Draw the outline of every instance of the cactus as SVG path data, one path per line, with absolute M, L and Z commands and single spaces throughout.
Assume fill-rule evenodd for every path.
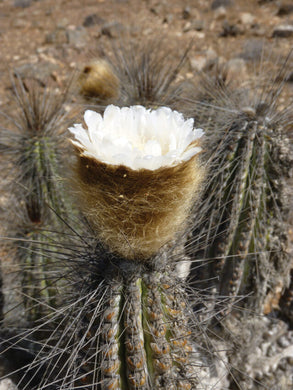
M 257 330 L 249 341 L 237 331 L 237 326 L 250 329 L 256 316 L 262 316 L 272 311 L 271 302 L 278 299 L 289 283 L 291 262 L 288 252 L 288 229 L 289 196 L 288 181 L 292 167 L 292 151 L 288 134 L 292 125 L 292 105 L 280 109 L 278 97 L 281 93 L 289 70 L 290 55 L 280 71 L 269 80 L 266 87 L 237 90 L 226 83 L 222 73 L 216 80 L 214 86 L 211 80 L 203 79 L 203 89 L 199 93 L 200 100 L 193 103 L 192 111 L 197 123 L 206 129 L 206 156 L 210 167 L 200 211 L 195 209 L 195 222 L 192 234 L 194 243 L 188 252 L 195 264 L 191 271 L 198 288 L 204 291 L 205 300 L 201 306 L 213 307 L 215 315 L 211 322 L 212 330 L 217 322 L 220 337 L 229 338 L 234 334 L 238 340 L 232 343 L 240 351 L 231 355 L 231 374 L 229 379 L 231 388 L 257 388 L 258 376 L 252 370 L 246 378 L 242 373 L 242 362 L 246 360 L 252 351 L 249 345 L 257 345 L 261 336 Z M 290 306 L 290 299 L 283 298 L 280 304 Z M 234 316 L 240 319 L 231 326 Z M 284 293 L 289 297 L 290 293 L 289 289 Z M 283 318 L 282 312 L 276 314 Z
M 151 41 L 143 41 L 139 43 L 137 42 L 124 43 L 119 47 L 113 46 L 110 55 L 92 61 L 85 65 L 79 76 L 79 85 L 81 94 L 85 97 L 90 104 L 99 106 L 103 109 L 104 105 L 113 104 L 123 107 L 138 104 L 148 107 L 168 106 L 174 108 L 179 101 L 184 89 L 182 82 L 178 82 L 177 78 L 185 63 L 188 53 L 191 49 L 191 45 L 189 45 L 179 60 L 175 60 L 173 54 L 166 50 L 163 42 Z
M 286 250 L 286 178 L 291 164 L 285 130 L 292 125 L 291 106 L 279 111 L 277 98 L 282 86 L 278 84 L 278 79 L 271 81 L 277 89 L 261 90 L 254 101 L 245 90 L 235 90 L 218 78 L 215 83 L 204 79 L 202 91 L 196 85 L 196 97 L 188 95 L 188 99 L 173 95 L 172 81 L 157 94 L 147 95 L 148 88 L 142 88 L 142 96 L 134 91 L 136 77 L 123 79 L 116 70 L 114 88 L 105 95 L 107 103 L 147 103 L 148 107 L 168 102 L 177 106 L 188 116 L 194 117 L 196 125 L 204 128 L 206 133 L 201 161 L 207 161 L 209 169 L 205 177 L 203 193 L 193 207 L 191 221 L 189 215 L 194 198 L 190 197 L 179 214 L 181 223 L 172 228 L 172 219 L 178 221 L 175 209 L 181 201 L 171 196 L 185 193 L 174 189 L 165 196 L 165 188 L 170 172 L 145 189 L 144 184 L 153 177 L 141 171 L 140 192 L 131 181 L 137 178 L 130 169 L 94 162 L 88 156 L 82 155 L 83 148 L 74 143 L 80 161 L 75 170 L 75 188 L 79 187 L 79 206 L 87 217 L 92 230 L 85 225 L 81 227 L 72 226 L 72 240 L 51 255 L 50 267 L 55 273 L 49 281 L 53 291 L 57 291 L 63 303 L 59 306 L 51 305 L 49 313 L 34 328 L 12 336 L 3 342 L 5 348 L 12 350 L 22 342 L 34 352 L 32 358 L 16 371 L 18 386 L 22 389 L 100 389 L 104 390 L 151 389 L 256 389 L 276 383 L 266 377 L 280 360 L 293 354 L 290 348 L 279 348 L 274 359 L 269 355 L 279 341 L 266 339 L 266 329 L 274 325 L 264 315 L 268 299 L 280 283 L 285 289 L 289 276 L 289 260 Z M 153 227 L 167 212 L 169 216 L 161 226 L 168 226 L 167 234 L 152 252 L 149 233 L 143 230 L 146 220 L 154 236 Z M 280 305 L 291 305 L 289 287 L 280 301 Z M 196 181 L 189 170 L 181 170 L 193 180 L 176 181 L 176 186 Z M 144 240 L 132 240 L 137 232 L 145 238 L 147 250 L 142 251 Z M 129 76 L 130 63 L 135 57 L 131 56 L 123 72 Z M 289 341 L 291 336 L 282 322 L 282 333 Z M 201 172 L 203 163 L 196 163 L 192 170 Z M 124 87 L 126 92 L 113 93 L 115 86 Z M 255 359 L 255 348 L 263 365 L 259 367 Z M 139 66 L 131 75 L 145 74 Z M 156 185 L 160 190 L 160 196 L 155 198 Z M 250 362 L 251 367 L 243 367 L 243 362 Z M 191 276 L 186 280 L 191 262 Z M 280 76 L 283 81 L 285 74 L 283 69 Z M 192 186 L 192 194 L 199 191 Z M 106 210 L 108 200 L 112 208 Z M 138 198 L 132 195 L 138 190 Z
M 192 322 L 192 311 L 186 293 L 182 287 L 182 281 L 174 275 L 173 264 L 166 264 L 169 253 L 165 251 L 155 258 L 152 267 L 138 263 L 134 266 L 132 261 L 126 261 L 97 249 L 91 255 L 78 260 L 79 264 L 76 282 L 79 287 L 79 293 L 72 297 L 65 310 L 59 313 L 59 323 L 37 355 L 36 361 L 26 367 L 25 373 L 18 384 L 22 389 L 31 388 L 31 380 L 41 372 L 46 372 L 37 388 L 44 389 L 48 387 L 54 389 L 90 388 L 99 389 L 193 389 L 207 379 L 209 372 L 206 362 L 204 346 L 195 346 L 195 341 L 192 337 L 196 329 L 201 334 L 196 324 Z M 83 281 L 79 280 L 81 268 L 83 273 Z M 87 274 L 88 264 L 92 264 Z M 113 273 L 113 265 L 117 271 Z
M 255 95 L 245 95 L 245 91 L 236 91 L 222 82 L 217 82 L 217 92 L 211 100 L 207 92 L 195 106 L 194 116 L 198 118 L 197 123 L 206 128 L 206 153 L 210 163 L 210 172 L 203 200 L 204 208 L 201 214 L 201 221 L 195 224 L 194 237 L 205 237 L 206 243 L 204 249 L 193 253 L 194 259 L 202 259 L 202 267 L 197 267 L 195 274 L 197 280 L 214 280 L 214 290 L 219 297 L 231 297 L 230 307 L 233 303 L 233 299 L 239 295 L 244 296 L 243 303 L 255 312 L 263 313 L 267 297 L 281 282 L 284 288 L 288 282 L 290 263 L 286 250 L 288 225 L 286 219 L 289 208 L 286 190 L 286 180 L 289 176 L 292 163 L 290 155 L 290 143 L 286 133 L 292 124 L 291 107 L 285 107 L 283 111 L 279 111 L 277 98 L 281 91 L 283 84 L 277 82 L 280 78 L 284 81 L 287 64 L 271 82 L 271 89 L 257 91 L 253 88 L 247 93 Z M 229 308 L 225 305 L 224 315 Z M 208 84 L 207 91 L 212 87 Z
M 35 304 L 43 298 L 49 305 L 54 303 L 54 292 L 50 289 L 49 264 L 48 250 L 53 250 L 54 235 L 48 232 L 62 229 L 56 214 L 64 217 L 66 210 L 62 183 L 59 176 L 61 161 L 62 146 L 64 135 L 66 114 L 63 107 L 67 94 L 58 97 L 47 89 L 43 92 L 32 86 L 27 86 L 18 76 L 13 85 L 14 98 L 17 106 L 17 114 L 9 120 L 15 129 L 2 129 L 0 135 L 0 149 L 5 158 L 7 165 L 3 170 L 9 179 L 7 185 L 7 192 L 12 194 L 11 203 L 6 214 L 7 234 L 15 240 L 11 253 L 16 257 L 22 268 L 23 301 L 27 312 L 26 320 L 31 321 L 41 318 L 44 313 L 39 312 L 41 305 Z M 36 301 L 32 308 L 30 298 L 34 298 Z

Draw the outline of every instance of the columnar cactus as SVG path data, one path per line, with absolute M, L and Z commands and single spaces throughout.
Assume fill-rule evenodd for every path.
M 48 230 L 55 231 L 62 228 L 56 215 L 64 216 L 65 210 L 64 195 L 62 189 L 62 183 L 59 177 L 64 130 L 66 113 L 63 104 L 66 98 L 66 94 L 58 97 L 48 90 L 42 92 L 34 87 L 25 85 L 20 78 L 16 78 L 13 88 L 17 114 L 9 120 L 15 129 L 2 129 L 0 135 L 0 150 L 5 157 L 6 167 L 3 163 L 3 171 L 7 174 L 6 179 L 11 203 L 7 202 L 8 210 L 5 214 L 6 220 L 7 233 L 15 239 L 15 244 L 10 253 L 21 263 L 22 272 L 23 298 L 27 312 L 26 320 L 34 320 L 41 317 L 43 313 L 39 312 L 41 306 L 36 303 L 43 298 L 52 305 L 54 293 L 50 288 L 50 278 L 48 274 L 49 259 L 47 251 L 52 249 L 52 243 L 54 238 Z M 35 305 L 31 305 L 32 296 L 36 300 Z
M 230 297 L 230 307 L 238 296 L 242 296 L 241 301 L 255 312 L 264 313 L 267 297 L 281 284 L 283 289 L 288 283 L 290 264 L 287 252 L 287 234 L 288 194 L 286 183 L 292 167 L 292 158 L 290 154 L 290 143 L 286 133 L 292 124 L 290 109 L 278 110 L 277 95 L 280 91 L 274 92 L 274 88 L 266 95 L 263 90 L 257 92 L 253 88 L 247 92 L 233 90 L 223 82 L 217 84 L 217 90 L 212 99 L 207 93 L 200 96 L 202 100 L 194 104 L 194 115 L 198 123 L 206 127 L 206 157 L 210 162 L 210 169 L 206 188 L 201 207 L 201 221 L 197 217 L 193 234 L 195 238 L 204 237 L 205 242 L 204 249 L 193 253 L 194 257 L 202 260 L 202 267 L 197 267 L 195 272 L 197 280 L 207 281 L 210 289 L 213 283 L 215 294 L 225 300 Z M 227 313 L 229 305 L 225 304 L 223 314 Z M 207 91 L 212 86 L 208 84 Z
M 114 103 L 118 105 L 145 104 L 149 107 L 165 104 L 176 105 L 205 130 L 205 138 L 201 129 L 193 129 L 192 121 L 166 107 L 150 111 L 141 106 L 119 108 L 109 105 L 103 115 L 87 110 L 84 118 L 87 129 L 78 124 L 70 129 L 76 154 L 76 163 L 72 171 L 73 183 L 71 188 L 75 193 L 78 207 L 85 217 L 90 228 L 71 225 L 72 241 L 53 253 L 47 247 L 55 266 L 50 285 L 44 284 L 44 292 L 52 287 L 64 304 L 56 308 L 51 304 L 49 314 L 33 328 L 2 343 L 11 352 L 24 341 L 31 347 L 31 340 L 35 340 L 33 358 L 17 370 L 19 387 L 24 390 L 33 389 L 157 390 L 214 389 L 256 389 L 268 384 L 274 367 L 284 358 L 292 356 L 292 348 L 269 339 L 264 330 L 273 324 L 263 316 L 267 311 L 267 302 L 277 289 L 285 289 L 289 278 L 289 260 L 286 250 L 286 180 L 291 164 L 286 129 L 292 125 L 292 106 L 279 111 L 274 88 L 251 99 L 251 90 L 234 90 L 222 82 L 205 81 L 203 89 L 197 89 L 197 100 L 176 95 L 173 82 L 179 66 L 169 74 L 157 72 L 160 62 L 150 51 L 138 63 L 136 55 L 123 51 L 122 61 L 110 65 L 103 61 L 90 64 L 80 79 L 81 93 L 92 99 L 98 92 L 98 103 Z M 289 307 L 291 290 L 289 285 L 279 305 Z M 282 331 L 287 343 L 292 337 L 283 323 Z M 271 350 L 277 351 L 274 357 L 270 356 Z M 58 205 L 52 206 L 61 215 Z M 109 85 L 100 84 L 103 78 Z

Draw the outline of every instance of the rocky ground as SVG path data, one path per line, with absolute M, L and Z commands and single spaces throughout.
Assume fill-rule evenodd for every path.
M 114 51 L 116 45 L 130 41 L 164 40 L 164 48 L 169 47 L 172 52 L 172 56 L 180 58 L 192 41 L 192 47 L 188 53 L 187 60 L 179 77 L 188 77 L 195 72 L 207 70 L 215 64 L 226 64 L 229 79 L 239 82 L 254 76 L 263 56 L 272 63 L 281 62 L 293 47 L 293 5 L 291 1 L 245 0 L 81 0 L 0 0 L 0 112 L 11 113 L 11 80 L 16 71 L 23 79 L 34 80 L 41 86 L 48 84 L 61 91 L 76 72 L 80 71 L 90 59 Z M 286 82 L 286 88 L 282 104 L 287 106 L 289 99 L 293 102 L 293 69 Z M 0 383 L 0 390 L 15 389 L 8 379 Z
M 0 75 L 0 106 L 3 111 L 9 106 L 9 72 L 16 70 L 21 76 L 36 79 L 41 84 L 51 81 L 58 87 L 62 86 L 76 69 L 80 69 L 92 56 L 105 51 L 119 40 L 142 40 L 167 38 L 164 44 L 176 49 L 176 55 L 181 56 L 189 43 L 193 43 L 184 72 L 191 72 L 205 69 L 214 61 L 227 62 L 234 76 L 243 77 L 253 61 L 259 60 L 264 46 L 268 47 L 276 53 L 275 60 L 279 54 L 286 55 L 292 46 L 293 38 L 293 6 L 289 0 L 285 2 L 264 0 L 233 0 L 196 1 L 180 0 L 159 1 L 149 0 L 38 0 L 1 0 L 0 5 L 0 44 L 1 52 Z

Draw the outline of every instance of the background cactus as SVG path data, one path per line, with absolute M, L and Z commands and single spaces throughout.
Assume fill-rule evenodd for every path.
M 10 197 L 3 214 L 8 235 L 15 240 L 9 251 L 9 255 L 14 257 L 15 265 L 20 264 L 22 275 L 22 299 L 24 303 L 26 313 L 24 319 L 31 321 L 42 317 L 44 306 L 38 304 L 40 300 L 44 299 L 48 305 L 53 304 L 55 294 L 50 287 L 49 265 L 50 259 L 48 254 L 53 248 L 56 243 L 54 234 L 65 227 L 59 223 L 66 212 L 65 196 L 62 189 L 63 185 L 59 175 L 62 165 L 61 156 L 64 150 L 64 131 L 66 127 L 64 104 L 67 95 L 57 96 L 48 89 L 42 91 L 35 86 L 23 83 L 18 76 L 13 82 L 13 89 L 16 112 L 13 117 L 8 118 L 8 124 L 15 128 L 1 129 L 0 138 L 0 149 L 5 161 L 2 169 L 6 190 Z M 32 306 L 31 298 L 36 300 Z
M 288 228 L 287 219 L 289 208 L 289 195 L 287 183 L 292 169 L 292 161 L 290 141 L 287 134 L 292 126 L 292 106 L 286 107 L 280 110 L 278 106 L 278 97 L 282 91 L 283 81 L 287 76 L 289 69 L 286 62 L 277 74 L 268 80 L 264 87 L 236 90 L 226 84 L 222 72 L 216 80 L 217 90 L 213 97 L 208 93 L 213 88 L 211 82 L 204 81 L 206 91 L 201 94 L 200 99 L 195 105 L 194 115 L 200 125 L 206 129 L 206 153 L 210 163 L 210 175 L 203 201 L 204 209 L 201 214 L 202 221 L 196 223 L 193 236 L 206 239 L 204 249 L 194 253 L 195 259 L 202 259 L 202 267 L 196 267 L 195 276 L 196 280 L 208 281 L 209 289 L 213 283 L 217 295 L 224 298 L 231 297 L 230 305 L 238 295 L 243 296 L 242 304 L 256 312 L 263 313 L 267 297 L 280 285 L 284 288 L 288 283 L 289 278 L 290 262 L 287 251 L 288 241 Z M 228 308 L 225 303 L 224 315 Z

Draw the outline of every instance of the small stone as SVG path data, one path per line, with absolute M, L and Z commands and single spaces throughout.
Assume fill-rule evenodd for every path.
M 234 81 L 241 83 L 246 78 L 247 74 L 247 68 L 245 60 L 241 58 L 235 58 L 230 60 L 226 63 L 227 77 L 227 82 L 231 81 L 236 82 Z
M 293 25 L 289 25 L 289 24 L 287 25 L 280 25 L 276 27 L 275 28 L 273 32 L 272 37 L 276 37 L 285 38 L 293 36 Z
M 14 6 L 17 7 L 25 8 L 30 7 L 32 0 L 14 0 Z
M 218 58 L 217 54 L 212 48 L 209 49 L 202 53 L 200 53 L 191 58 L 190 59 L 190 63 L 191 69 L 196 71 L 200 71 L 204 70 L 209 67 L 214 63 L 217 62 Z
M 190 59 L 190 65 L 192 70 L 198 71 L 202 71 L 204 68 L 207 62 L 207 60 L 205 55 L 198 55 Z
M 293 4 L 285 3 L 286 4 L 281 4 L 279 7 L 277 14 L 279 16 L 283 16 L 288 15 L 292 13 L 293 13 Z
M 12 23 L 12 27 L 17 28 L 24 28 L 28 26 L 28 21 L 24 19 L 18 18 L 17 19 L 13 19 Z
M 170 13 L 166 15 L 163 20 L 163 23 L 169 24 L 173 22 L 174 18 L 173 14 L 170 14 Z
M 202 20 L 195 20 L 188 22 L 184 25 L 183 30 L 183 32 L 196 31 L 202 31 L 204 28 L 204 21 Z
M 163 5 L 161 4 L 157 4 L 151 8 L 150 7 L 150 11 L 154 14 L 158 16 L 162 13 L 163 9 Z
M 255 16 L 250 13 L 244 12 L 239 15 L 239 19 L 242 24 L 248 25 L 252 25 L 255 21 Z
M 227 37 L 231 36 L 235 37 L 236 36 L 244 33 L 244 32 L 239 26 L 235 24 L 230 24 L 226 19 L 222 24 L 222 31 L 220 34 L 221 37 Z
M 211 5 L 211 9 L 215 10 L 216 9 L 220 7 L 229 7 L 233 5 L 233 4 L 232 0 L 214 0 Z
M 15 73 L 19 75 L 22 79 L 32 79 L 36 80 L 40 82 L 40 84 L 45 85 L 48 80 L 51 76 L 53 72 L 59 69 L 58 65 L 53 63 L 49 61 L 43 61 L 45 62 L 35 63 L 27 63 L 20 66 L 15 69 Z
M 246 60 L 253 61 L 257 60 L 256 61 L 260 60 L 261 57 L 263 52 L 264 46 L 264 41 L 261 39 L 254 38 L 256 39 L 250 39 L 245 42 L 243 51 L 240 55 L 240 57 Z
M 266 30 L 261 26 L 257 23 L 256 23 L 251 26 L 251 31 L 254 36 L 260 37 L 265 36 L 266 32 Z
M 83 26 L 86 27 L 90 27 L 96 25 L 101 25 L 105 23 L 105 20 L 102 18 L 97 14 L 91 14 L 87 16 L 86 17 L 83 22 Z
M 69 22 L 70 21 L 66 18 L 62 18 L 62 19 L 58 21 L 57 25 L 57 29 L 64 29 L 68 26 Z
M 85 28 L 81 26 L 76 27 L 78 28 L 72 29 L 68 29 L 67 34 L 69 44 L 71 44 L 75 46 L 76 47 L 82 47 L 85 45 L 87 34 Z
M 190 7 L 185 7 L 182 12 L 182 15 L 183 19 L 189 19 L 191 16 L 191 11 Z
M 222 7 L 217 8 L 214 13 L 214 16 L 215 20 L 220 20 L 225 19 L 227 15 L 227 11 L 225 7 L 221 6 Z
M 45 43 L 50 44 L 61 44 L 68 43 L 68 36 L 66 30 L 62 28 L 63 29 L 56 29 L 56 30 L 52 32 L 47 34 L 45 38 Z
M 118 38 L 122 35 L 121 34 L 125 33 L 125 26 L 120 23 L 115 21 L 103 25 L 102 30 L 101 29 L 102 34 L 107 36 L 111 38 Z

